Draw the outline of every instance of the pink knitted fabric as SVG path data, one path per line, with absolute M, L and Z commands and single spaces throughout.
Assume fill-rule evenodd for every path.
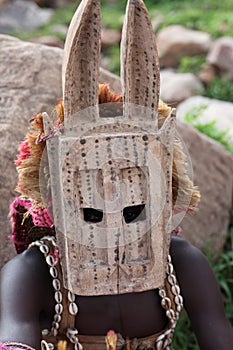
M 24 221 L 25 215 L 30 214 L 32 219 L 34 227 L 41 227 L 48 228 L 48 235 L 54 235 L 54 227 L 52 219 L 47 209 L 45 208 L 37 208 L 33 206 L 33 202 L 29 200 L 24 200 L 20 198 L 16 197 L 10 206 L 10 211 L 9 216 L 11 221 L 12 229 L 12 239 L 15 245 L 17 253 L 20 253 L 27 249 L 28 245 L 32 242 L 32 238 L 29 237 L 28 230 L 28 226 L 24 225 Z

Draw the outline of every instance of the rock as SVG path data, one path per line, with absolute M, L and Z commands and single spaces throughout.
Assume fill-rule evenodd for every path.
M 0 258 L 0 267 L 15 254 L 9 239 L 11 232 L 10 223 L 8 219 L 9 205 L 16 194 L 14 190 L 16 186 L 17 178 L 14 162 L 16 158 L 17 150 L 19 144 L 25 135 L 28 125 L 28 120 L 37 113 L 43 111 L 51 112 L 58 99 L 62 96 L 61 83 L 61 69 L 63 50 L 56 48 L 46 46 L 22 41 L 13 37 L 5 35 L 0 35 L 0 73 L 1 77 L 0 84 L 0 139 L 1 145 L 0 162 L 1 166 L 0 179 L 0 195 L 1 199 L 0 204 L 0 249 L 1 253 Z M 120 83 L 118 79 L 115 75 L 103 70 L 100 75 L 100 82 L 109 82 L 110 87 L 116 92 L 120 92 Z
M 153 17 L 151 21 L 152 27 L 154 32 L 157 32 L 158 29 L 161 24 L 164 23 L 164 18 L 161 14 L 157 14 L 154 18 Z
M 11 1 L 9 0 L 0 0 L 0 10 L 5 6 L 7 2 Z
M 178 129 L 186 145 L 191 157 L 194 175 L 194 183 L 198 186 L 201 193 L 201 201 L 199 205 L 199 211 L 193 215 L 187 215 L 182 222 L 181 227 L 183 231 L 182 235 L 196 246 L 215 255 L 215 257 L 221 252 L 227 236 L 230 220 L 230 216 L 232 207 L 233 181 L 232 177 L 233 169 L 233 157 L 219 144 L 196 131 L 189 125 L 185 123 L 178 123 Z
M 118 76 L 112 73 L 105 69 L 101 68 L 100 73 L 100 82 L 103 83 L 108 83 L 112 91 L 119 94 L 121 93 L 121 84 L 120 80 Z
M 53 34 L 59 35 L 59 36 L 64 38 L 65 40 L 68 30 L 68 26 L 60 24 L 55 25 L 51 26 L 50 31 Z
M 185 231 L 192 227 L 192 235 L 189 240 L 196 245 L 204 247 L 205 245 L 209 248 L 211 252 L 220 252 L 226 239 L 229 226 L 233 200 L 233 181 L 232 177 L 233 169 L 233 157 L 221 145 L 201 134 L 195 131 L 190 132 L 191 126 L 187 124 L 182 124 L 185 131 L 180 130 L 183 138 L 191 155 L 193 166 L 195 182 L 199 187 L 202 195 L 199 212 L 192 217 L 187 217 L 184 221 L 182 225 Z M 200 118 L 197 120 L 201 123 L 207 123 L 212 121 L 216 121 L 216 127 L 220 130 L 229 130 L 229 139 L 233 144 L 233 104 L 231 103 L 210 99 L 200 96 L 196 96 L 188 99 L 180 104 L 177 109 L 177 116 L 178 120 L 183 120 L 186 114 L 196 108 L 207 106 L 200 113 Z
M 70 3 L 73 3 L 77 0 L 31 0 L 38 4 L 38 6 L 43 7 L 56 8 L 65 6 Z
M 101 39 L 102 49 L 104 50 L 114 45 L 118 45 L 120 42 L 121 38 L 121 34 L 119 31 L 111 29 L 103 28 L 102 30 L 102 34 Z
M 63 48 L 64 46 L 64 42 L 59 40 L 57 37 L 53 36 L 42 36 L 44 37 L 33 38 L 29 40 L 29 41 L 34 43 L 41 44 L 49 46 Z
M 0 209 L 1 213 L 0 230 L 1 235 L 0 246 L 1 255 L 0 260 L 1 267 L 14 253 L 9 238 L 11 232 L 10 225 L 7 217 L 9 209 L 9 205 L 15 195 L 14 189 L 16 185 L 17 177 L 14 162 L 17 152 L 17 147 L 22 140 L 26 132 L 28 125 L 28 120 L 40 111 L 46 111 L 50 112 L 57 101 L 57 98 L 61 97 L 61 74 L 62 50 L 41 45 L 24 42 L 15 38 L 4 35 L 0 35 L 0 73 L 1 77 L 0 86 L 0 129 L 1 151 L 0 157 L 1 165 L 1 184 L 5 184 L 0 189 L 1 198 Z
M 233 103 L 211 99 L 205 97 L 199 96 L 195 96 L 197 97 L 192 97 L 188 99 L 179 105 L 177 109 L 177 118 L 184 121 L 184 116 L 190 111 L 197 108 L 199 109 L 201 107 L 199 122 L 205 124 L 203 123 L 208 123 L 212 121 L 216 121 L 216 127 L 220 130 L 224 130 L 228 129 L 229 130 L 228 134 L 230 139 L 233 143 Z
M 171 70 L 161 70 L 161 99 L 168 103 L 172 103 L 170 104 L 176 105 L 182 101 L 194 95 L 201 94 L 204 90 L 203 86 L 199 80 L 194 74 L 188 73 L 177 73 Z
M 0 223 L 0 252 L 0 267 L 15 254 L 9 239 L 11 229 L 8 217 L 9 205 L 16 194 L 14 190 L 17 180 L 17 176 L 14 164 L 18 145 L 25 135 L 28 125 L 28 119 L 37 113 L 43 111 L 50 113 L 57 101 L 61 96 L 61 66 L 63 53 L 61 49 L 27 42 L 5 35 L 0 35 L 0 72 L 1 76 L 0 87 L 0 137 L 1 147 L 0 160 L 1 168 L 0 177 L 1 183 L 0 194 L 1 198 L 0 207 L 1 212 Z M 221 250 L 226 234 L 231 206 L 232 184 L 232 158 L 218 145 L 198 133 L 189 126 L 181 124 L 178 129 L 189 149 L 197 182 L 201 188 L 203 198 L 199 213 L 187 219 L 192 221 L 184 221 L 184 230 L 183 235 L 202 249 L 208 241 L 217 253 Z M 121 90 L 119 78 L 106 71 L 101 71 L 100 82 L 109 82 L 111 88 L 117 92 Z M 214 174 L 220 174 L 213 182 Z
M 213 65 L 206 63 L 205 63 L 198 75 L 198 77 L 202 83 L 206 86 L 208 86 L 214 79 L 217 75 L 217 69 Z
M 28 1 L 24 0 L 12 0 L 3 7 L 0 12 L 0 33 L 10 33 L 13 31 L 31 31 L 42 26 L 49 22 L 54 11 L 51 9 L 42 9 L 37 5 L 33 2 Z
M 218 68 L 221 76 L 224 76 L 230 79 L 233 79 L 233 37 L 224 37 L 219 39 L 215 42 L 206 59 L 208 63 Z
M 159 31 L 157 35 L 157 39 L 158 51 L 160 59 L 160 67 L 174 67 L 178 65 L 181 58 L 185 56 L 193 56 L 207 53 L 211 46 L 212 42 L 210 35 L 208 33 L 187 29 L 182 26 L 178 25 L 173 25 L 163 29 Z

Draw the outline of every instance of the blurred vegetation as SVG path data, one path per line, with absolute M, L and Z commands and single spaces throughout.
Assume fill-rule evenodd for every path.
M 194 29 L 208 32 L 214 39 L 223 36 L 233 36 L 233 27 L 232 4 L 232 0 L 223 0 L 220 2 L 216 0 L 148 0 L 144 0 L 146 5 L 152 18 L 158 18 L 162 19 L 158 27 L 158 29 L 174 24 L 179 24 L 191 29 Z M 109 28 L 121 30 L 126 3 L 126 0 L 102 0 L 102 18 L 103 26 Z M 64 7 L 56 9 L 51 21 L 51 22 L 42 28 L 31 33 L 13 33 L 17 36 L 25 38 L 26 37 L 34 37 L 51 34 L 51 28 L 56 24 L 61 24 L 68 25 L 80 1 L 75 2 Z
M 178 68 L 178 72 L 181 73 L 189 73 L 198 74 L 200 70 L 203 66 L 205 62 L 205 55 L 197 55 L 199 56 L 186 57 L 186 56 L 181 58 L 180 63 Z
M 230 139 L 229 134 L 229 129 L 221 130 L 217 127 L 217 121 L 215 120 L 211 120 L 213 121 L 203 123 L 201 116 L 206 106 L 200 106 L 190 110 L 185 116 L 184 120 L 188 123 L 192 125 L 195 129 L 221 144 L 226 150 L 227 151 L 233 155 L 233 141 Z
M 224 248 L 223 252 L 217 261 L 213 260 L 209 254 L 209 260 L 216 277 L 220 286 L 223 297 L 225 308 L 226 316 L 230 321 L 233 326 L 233 219 L 230 227 L 227 241 Z M 233 218 L 233 213 L 232 216 Z
M 225 35 L 233 36 L 232 0 L 222 0 L 221 2 L 216 0 L 158 0 L 144 0 L 145 3 L 150 13 L 152 18 L 159 17 L 163 17 L 163 24 L 162 22 L 159 28 L 174 24 L 178 24 L 183 25 L 188 28 L 205 31 L 209 33 L 216 38 Z M 120 29 L 122 21 L 120 21 L 116 26 L 116 21 L 119 21 L 119 13 L 123 16 L 125 9 L 125 5 L 126 1 L 111 1 L 103 0 L 103 24 L 111 28 L 116 28 Z
M 205 92 L 205 96 L 211 98 L 227 101 L 233 103 L 233 82 L 230 80 L 226 78 L 221 78 L 216 77 L 207 87 Z
M 151 18 L 158 22 L 156 26 L 156 31 L 169 25 L 177 24 L 185 26 L 187 28 L 204 31 L 209 33 L 213 39 L 223 36 L 233 36 L 232 0 L 223 0 L 220 2 L 216 0 L 144 0 L 149 11 Z M 78 1 L 64 7 L 56 9 L 50 23 L 39 29 L 29 33 L 12 33 L 12 34 L 25 40 L 33 37 L 48 36 L 50 35 L 57 36 L 59 40 L 65 41 L 65 33 L 56 28 L 56 25 L 63 25 L 68 26 L 73 15 L 80 1 Z M 122 27 L 126 4 L 126 0 L 102 0 L 102 25 L 107 28 L 118 30 L 120 31 Z M 233 102 L 233 86 L 232 82 L 226 79 L 217 78 L 205 89 L 205 96 L 222 100 Z M 183 57 L 177 70 L 181 73 L 190 72 L 197 75 L 205 62 L 205 55 L 190 57 Z M 109 70 L 118 75 L 120 71 L 119 45 L 115 45 L 103 51 L 102 56 L 107 64 Z

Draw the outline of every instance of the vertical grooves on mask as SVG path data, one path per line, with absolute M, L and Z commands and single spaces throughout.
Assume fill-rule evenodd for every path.
M 143 1 L 139 0 L 129 0 L 126 12 L 125 20 L 122 32 L 121 55 L 121 78 L 124 104 L 134 104 L 143 106 L 156 112 L 158 107 L 160 83 L 158 54 L 151 22 Z M 130 113 L 125 107 L 125 116 L 128 117 Z M 155 119 L 156 118 L 153 114 L 151 118 Z
M 65 45 L 62 76 L 63 86 L 64 111 L 65 119 L 70 117 L 74 114 L 88 107 L 95 106 L 98 104 L 98 83 L 100 59 L 100 43 L 101 35 L 100 12 L 100 0 L 83 0 L 75 14 L 70 25 Z

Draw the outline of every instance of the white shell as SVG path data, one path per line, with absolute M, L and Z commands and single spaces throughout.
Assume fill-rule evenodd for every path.
M 175 314 L 173 310 L 171 309 L 169 310 L 167 310 L 166 313 L 167 317 L 170 319 L 174 318 Z
M 53 278 L 57 278 L 58 274 L 57 269 L 53 266 L 51 267 L 50 268 L 50 274 Z
M 166 349 L 170 342 L 170 339 L 166 339 L 164 342 L 164 346 L 163 344 L 164 348 L 165 349 Z
M 42 335 L 45 336 L 49 334 L 49 330 L 47 329 L 43 329 L 42 331 Z
M 83 350 L 83 346 L 79 343 L 77 344 L 78 346 L 78 350 Z M 75 343 L 75 345 L 76 345 L 76 344 Z
M 78 313 L 78 309 L 77 305 L 73 302 L 71 304 L 70 302 L 69 309 L 69 313 L 72 315 L 76 315 Z
M 49 349 L 52 350 L 54 349 L 54 345 L 52 343 L 48 343 Z
M 53 286 L 53 288 L 57 291 L 59 291 L 61 287 L 61 284 L 59 280 L 55 278 L 52 282 Z
M 47 245 L 43 244 L 42 245 L 41 244 L 39 248 L 40 250 L 43 254 L 48 254 L 49 252 L 49 247 Z
M 168 309 L 172 308 L 171 307 L 171 301 L 168 297 L 164 297 L 166 298 L 163 298 L 161 302 L 162 306 L 167 308 Z
M 42 340 L 41 343 L 41 350 L 49 350 L 50 349 L 48 343 L 44 340 Z
M 52 331 L 54 336 L 57 336 L 58 332 L 58 330 L 57 329 L 53 329 Z
M 75 302 L 75 294 L 70 291 L 68 291 L 68 298 L 69 302 Z
M 62 314 L 63 310 L 63 305 L 61 304 L 56 304 L 55 307 L 55 312 L 60 315 Z
M 67 335 L 70 336 L 77 335 L 78 334 L 78 330 L 75 328 L 68 328 L 67 331 Z
M 55 314 L 54 317 L 54 321 L 58 323 L 62 322 L 61 321 L 61 315 L 59 314 Z
M 166 293 L 164 289 L 160 289 L 159 292 L 160 297 L 165 298 L 166 297 Z
M 179 295 L 180 293 L 180 287 L 178 285 L 174 285 L 174 287 L 173 285 L 171 289 L 173 294 L 175 295 Z
M 157 344 L 156 348 L 157 350 L 161 350 L 163 345 L 163 341 L 161 341 L 157 342 L 156 346 Z
M 172 285 L 176 284 L 176 277 L 173 275 L 169 275 L 168 278 L 169 283 Z
M 56 291 L 54 296 L 55 298 L 55 300 L 59 305 L 62 301 L 62 293 L 60 291 Z
M 46 261 L 49 266 L 53 266 L 55 261 L 54 257 L 52 255 L 48 255 L 46 258 Z
M 53 330 L 56 329 L 58 330 L 59 328 L 59 323 L 58 323 L 54 321 L 53 320 L 52 327 Z
M 171 264 L 167 264 L 166 270 L 167 272 L 167 274 L 172 274 L 174 270 L 173 267 L 173 265 Z
M 175 295 L 175 303 L 179 305 L 182 305 L 183 301 L 183 299 L 181 295 L 177 295 L 176 297 Z
M 180 312 L 181 312 L 182 308 L 182 306 L 181 305 L 177 305 L 177 311 Z
M 158 342 L 164 339 L 165 338 L 165 334 L 161 334 L 157 339 L 156 342 Z

